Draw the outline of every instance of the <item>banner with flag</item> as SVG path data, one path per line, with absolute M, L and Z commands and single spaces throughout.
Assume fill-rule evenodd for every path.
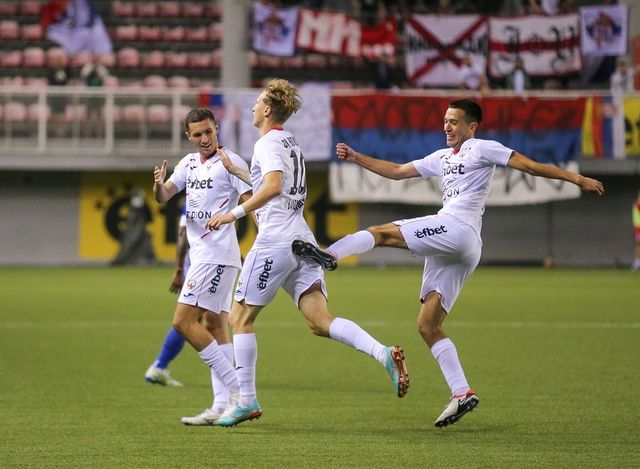
M 602 56 L 619 56 L 627 54 L 628 32 L 628 5 L 603 5 L 601 6 L 580 7 L 581 25 L 581 37 L 582 51 L 585 55 Z
M 396 163 L 404 163 L 421 158 L 445 146 L 442 124 L 442 117 L 448 105 L 455 98 L 415 96 L 360 95 L 356 96 L 333 96 L 332 103 L 334 119 L 332 148 L 339 142 L 345 142 L 358 151 Z M 580 149 L 585 99 L 501 98 L 479 99 L 485 115 L 476 137 L 495 140 L 540 162 L 550 163 L 572 170 L 577 170 L 577 157 Z M 436 178 L 426 180 L 420 178 L 398 181 L 385 179 L 348 162 L 341 162 L 334 155 L 330 167 L 330 187 L 332 200 L 339 202 L 395 202 L 424 205 L 441 205 L 440 181 Z M 580 192 L 576 186 L 565 182 L 538 178 L 507 168 L 497 168 L 488 202 L 489 205 L 529 204 L 578 197 Z
M 526 71 L 532 76 L 561 76 L 581 71 L 581 60 L 579 18 L 579 14 L 566 14 L 551 17 L 534 15 L 510 18 L 491 17 L 489 23 L 488 62 L 487 70 L 490 76 L 499 78 L 511 73 L 516 56 L 520 56 L 523 60 Z
M 72 0 L 67 3 L 63 13 L 58 15 L 55 22 L 50 24 L 47 29 L 47 39 L 57 44 L 71 55 L 86 51 L 99 55 L 112 52 L 112 43 L 102 19 L 90 0 Z
M 253 7 L 253 49 L 257 52 L 279 56 L 292 56 L 295 52 L 295 40 L 298 17 L 298 8 L 278 8 L 274 6 L 265 5 L 259 2 L 254 2 Z
M 486 64 L 487 18 L 477 15 L 459 15 L 453 16 L 441 15 L 412 15 L 407 20 L 405 26 L 405 54 L 406 74 L 408 79 L 412 84 L 420 86 L 435 86 L 456 87 L 462 82 L 459 70 L 463 58 L 468 57 L 475 69 L 485 70 Z
M 317 11 L 303 8 L 299 10 L 298 27 L 296 38 L 296 47 L 313 52 L 344 55 L 354 57 L 360 56 L 361 42 L 361 25 L 357 20 L 341 13 L 334 13 L 323 11 Z

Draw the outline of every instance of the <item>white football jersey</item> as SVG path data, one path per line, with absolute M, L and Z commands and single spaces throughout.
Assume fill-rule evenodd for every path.
M 441 177 L 443 200 L 443 208 L 438 212 L 451 215 L 470 225 L 480 234 L 485 203 L 490 191 L 490 185 L 496 165 L 506 166 L 512 154 L 513 150 L 496 141 L 471 138 L 464 142 L 457 154 L 450 148 L 439 150 L 421 159 L 413 161 L 413 165 L 423 178 L 437 176 Z
M 290 132 L 280 129 L 272 129 L 255 143 L 253 156 L 251 164 L 251 180 L 254 193 L 258 192 L 263 182 L 264 175 L 270 172 L 277 171 L 283 172 L 281 193 L 255 212 L 258 224 L 258 232 L 254 246 L 289 247 L 294 239 L 302 239 L 315 242 L 313 235 L 303 216 L 303 212 L 307 193 L 305 165 L 301 149 Z
M 189 253 L 191 264 L 200 263 L 214 263 L 241 268 L 240 252 L 234 223 L 226 224 L 210 232 L 204 224 L 213 216 L 227 213 L 237 205 L 240 195 L 251 190 L 249 186 L 236 177 L 228 173 L 217 154 L 202 162 L 199 153 L 189 153 L 178 163 L 169 179 L 180 191 L 186 188 L 186 207 L 185 211 L 188 241 L 190 246 Z M 248 166 L 241 157 L 225 148 L 226 152 L 236 166 L 248 171 Z

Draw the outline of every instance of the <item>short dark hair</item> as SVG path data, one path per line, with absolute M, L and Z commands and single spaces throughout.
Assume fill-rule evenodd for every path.
M 219 125 L 213 113 L 210 109 L 204 108 L 195 108 L 190 111 L 186 116 L 184 122 L 185 128 L 188 133 L 189 131 L 189 124 L 199 122 L 206 120 L 211 120 L 215 125 Z
M 465 113 L 465 119 L 467 123 L 477 122 L 479 124 L 482 120 L 482 110 L 479 104 L 472 100 L 468 99 L 462 99 L 451 102 L 448 107 L 450 108 L 463 110 Z

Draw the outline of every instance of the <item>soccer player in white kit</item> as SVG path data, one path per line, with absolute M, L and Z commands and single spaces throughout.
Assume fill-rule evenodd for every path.
M 238 283 L 230 319 L 234 334 L 234 348 L 240 391 L 239 403 L 233 409 L 229 407 L 218 421 L 217 425 L 230 426 L 260 417 L 263 411 L 256 398 L 255 370 L 257 359 L 257 342 L 253 324 L 262 308 L 270 303 L 281 286 L 289 294 L 308 322 L 312 332 L 318 336 L 329 337 L 366 353 L 383 365 L 392 379 L 396 396 L 403 397 L 408 389 L 409 379 L 401 346 L 384 347 L 353 321 L 331 315 L 327 308 L 327 292 L 322 268 L 314 262 L 301 259 L 291 252 L 291 242 L 298 237 L 313 244 L 316 240 L 302 215 L 307 192 L 304 160 L 301 149 L 292 134 L 281 127 L 301 105 L 297 89 L 285 80 L 277 79 L 271 81 L 259 96 L 253 109 L 253 122 L 261 135 L 254 148 L 250 175 L 228 162 L 230 172 L 252 183 L 254 195 L 229 213 L 212 218 L 207 225 L 215 231 L 250 212 L 254 212 L 259 229 L 254 245 L 246 257 Z
M 157 201 L 163 203 L 182 190 L 186 189 L 186 216 L 190 263 L 188 274 L 180 293 L 173 320 L 173 327 L 192 345 L 212 371 L 212 376 L 226 392 L 226 400 L 220 399 L 216 408 L 207 409 L 196 417 L 183 419 L 184 424 L 215 424 L 226 406 L 232 402 L 236 402 L 239 391 L 236 373 L 233 363 L 233 346 L 229 338 L 228 317 L 232 300 L 232 290 L 241 265 L 240 251 L 234 224 L 229 224 L 216 231 L 210 231 L 206 226 L 207 221 L 214 216 L 237 206 L 238 201 L 247 201 L 252 193 L 250 186 L 227 172 L 220 159 L 220 148 L 217 139 L 218 125 L 212 112 L 207 109 L 195 109 L 186 114 L 185 125 L 187 138 L 195 145 L 198 151 L 187 155 L 176 165 L 173 173 L 166 182 L 167 160 L 154 170 L 154 194 Z M 247 164 L 236 154 L 226 149 L 226 155 L 239 167 L 248 168 Z M 207 327 L 200 322 L 204 315 Z
M 482 243 L 480 235 L 485 202 L 496 166 L 508 166 L 535 176 L 568 181 L 587 191 L 601 195 L 605 192 L 601 182 L 546 164 L 538 163 L 495 141 L 478 139 L 474 137 L 482 118 L 482 108 L 472 100 L 464 99 L 450 103 L 444 117 L 444 130 L 448 148 L 439 150 L 423 158 L 404 164 L 399 164 L 378 159 L 358 153 L 344 143 L 337 143 L 337 156 L 342 160 L 353 162 L 366 169 L 387 178 L 397 180 L 416 177 L 428 178 L 438 176 L 442 178 L 443 208 L 435 215 L 396 221 L 348 235 L 322 251 L 314 245 L 301 240 L 294 242 L 291 250 L 302 257 L 312 259 L 330 271 L 337 267 L 337 260 L 351 255 L 364 253 L 379 245 L 406 249 L 425 257 L 422 285 L 420 296 L 421 306 L 418 318 L 418 329 L 439 365 L 452 394 L 450 401 L 435 422 L 435 426 L 442 427 L 454 423 L 479 404 L 479 398 L 469 386 L 453 343 L 442 329 L 443 322 L 455 303 L 464 283 L 474 270 L 480 259 Z

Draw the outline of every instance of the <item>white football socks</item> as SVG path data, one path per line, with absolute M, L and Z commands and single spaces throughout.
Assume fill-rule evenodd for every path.
M 372 250 L 375 246 L 375 237 L 368 231 L 362 230 L 346 236 L 340 239 L 327 248 L 326 251 L 335 256 L 337 260 L 353 255 L 361 254 Z
M 352 321 L 338 317 L 337 316 L 330 325 L 329 332 L 331 338 L 350 346 L 360 351 L 369 355 L 378 361 L 384 366 L 386 361 L 385 346 L 380 343 L 358 325 Z
M 452 395 L 457 395 L 465 393 L 469 388 L 465 375 L 458 357 L 457 351 L 455 346 L 449 338 L 445 338 L 435 343 L 431 348 L 432 353 L 439 365 L 447 383 L 451 389 Z
M 214 339 L 211 344 L 210 344 L 198 353 L 202 359 L 212 370 L 216 370 L 218 377 L 227 388 L 236 388 L 238 385 L 235 369 L 225 354 Z
M 240 391 L 239 405 L 242 407 L 248 407 L 256 397 L 256 392 L 255 373 L 257 358 L 257 341 L 255 333 L 245 333 L 243 334 L 234 334 L 233 340 L 236 363 L 236 369 Z
M 211 367 L 211 375 L 213 398 L 212 408 L 214 412 L 221 413 L 225 410 L 228 400 L 228 388 L 220 378 L 215 370 Z M 219 348 L 230 363 L 233 365 L 234 359 L 234 351 L 232 343 L 227 343 L 219 346 Z

